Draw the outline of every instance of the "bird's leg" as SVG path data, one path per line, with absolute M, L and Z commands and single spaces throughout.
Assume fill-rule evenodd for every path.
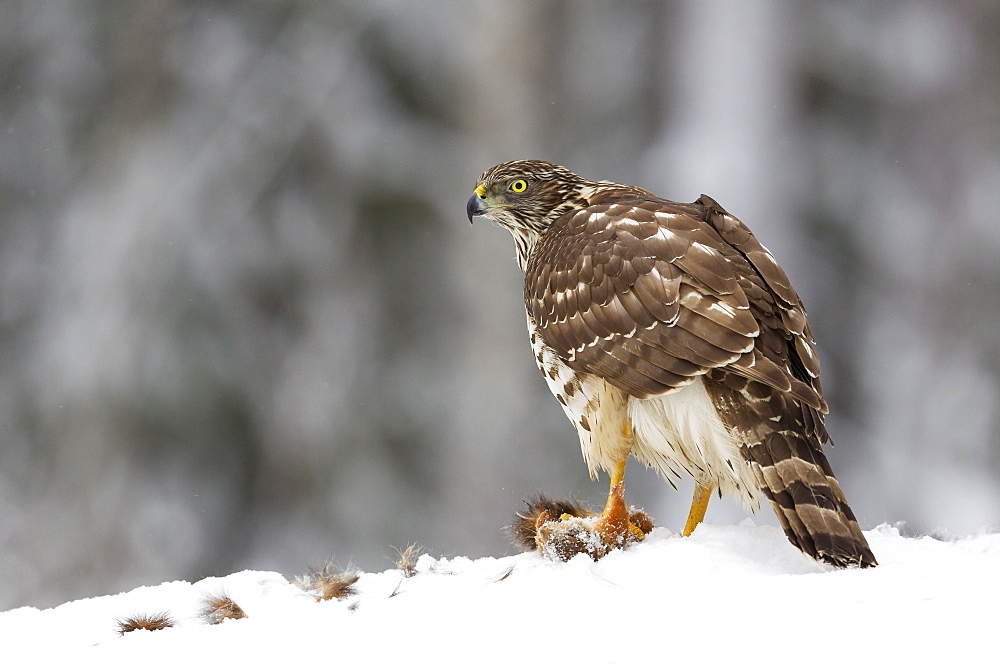
M 611 478 L 609 494 L 604 510 L 598 518 L 595 525 L 595 529 L 605 543 L 611 546 L 623 546 L 627 543 L 643 539 L 646 533 L 631 521 L 631 515 L 624 501 L 624 474 L 627 458 L 616 463 L 611 473 Z
M 630 527 L 628 510 L 624 500 L 624 473 L 627 459 L 623 459 L 616 463 L 611 473 L 611 480 L 608 498 L 604 509 L 595 525 L 596 531 L 608 545 L 624 545 Z
M 698 525 L 702 522 L 705 516 L 711 495 L 713 491 L 713 486 L 704 486 L 699 483 L 696 483 L 692 504 L 689 513 L 682 535 L 685 536 L 690 536 Z
M 611 477 L 609 489 L 609 496 L 603 514 L 608 514 L 613 507 L 618 507 L 615 501 L 616 493 L 616 487 L 622 484 L 622 493 L 624 485 L 624 475 L 627 458 L 615 463 L 613 469 L 610 473 Z

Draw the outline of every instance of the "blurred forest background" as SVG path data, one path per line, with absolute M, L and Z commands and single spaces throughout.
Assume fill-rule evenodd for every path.
M 4 0 L 0 9 L 0 606 L 47 605 L 174 579 L 194 579 L 253 567 L 296 576 L 331 559 L 373 571 L 391 567 L 392 547 L 418 543 L 435 555 L 499 556 L 513 550 L 502 530 L 524 499 L 539 491 L 602 503 L 606 481 L 589 482 L 575 434 L 535 368 L 525 332 L 519 273 L 508 234 L 484 222 L 469 227 L 463 207 L 481 171 L 503 160 L 531 157 L 562 163 L 586 177 L 631 183 L 683 202 L 707 193 L 749 225 L 782 262 L 808 307 L 824 367 L 835 468 L 864 528 L 901 520 L 912 532 L 967 533 L 1000 525 L 1000 3 L 990 0 L 571 2 L 472 0 L 400 1 Z M 676 531 L 687 511 L 690 484 L 678 492 L 633 464 L 627 496 Z M 739 522 L 739 508 L 715 500 L 707 521 Z M 754 521 L 775 522 L 767 508 Z

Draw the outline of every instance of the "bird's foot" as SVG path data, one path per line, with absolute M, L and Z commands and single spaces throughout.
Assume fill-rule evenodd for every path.
M 515 533 L 521 543 L 528 547 L 533 547 L 549 559 L 565 561 L 582 552 L 597 560 L 614 550 L 642 540 L 653 527 L 652 519 L 643 510 L 626 507 L 623 496 L 625 483 L 619 483 L 612 489 L 606 506 L 602 514 L 594 514 L 576 504 L 564 502 L 553 502 L 541 496 L 533 505 L 527 515 L 518 514 L 521 520 L 515 528 Z

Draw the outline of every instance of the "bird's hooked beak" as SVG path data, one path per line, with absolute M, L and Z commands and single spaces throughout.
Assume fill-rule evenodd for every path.
M 479 184 L 475 190 L 475 194 L 467 201 L 467 214 L 470 224 L 473 222 L 473 217 L 483 215 L 487 212 L 490 207 L 488 203 L 484 201 L 486 190 L 484 184 Z

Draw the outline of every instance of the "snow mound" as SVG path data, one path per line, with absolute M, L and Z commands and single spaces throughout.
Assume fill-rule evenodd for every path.
M 70 602 L 51 609 L 20 608 L 0 614 L 0 633 L 7 656 L 30 656 L 34 665 L 52 665 L 61 657 L 104 665 L 176 665 L 181 661 L 203 665 L 299 661 L 322 664 L 435 666 L 530 665 L 722 665 L 731 661 L 743 666 L 834 666 L 890 663 L 995 659 L 996 601 L 1000 596 L 1000 534 L 987 534 L 946 542 L 928 537 L 908 538 L 886 525 L 865 533 L 881 565 L 873 570 L 836 570 L 810 561 L 789 545 L 779 529 L 745 523 L 738 526 L 701 525 L 689 539 L 658 528 L 645 541 L 594 562 L 582 554 L 565 563 L 550 562 L 532 553 L 500 558 L 436 559 L 421 555 L 412 578 L 397 569 L 361 574 L 352 597 L 319 602 L 277 573 L 248 571 L 192 583 L 172 582 L 119 594 Z M 229 595 L 248 615 L 210 626 L 199 617 L 205 597 Z M 119 634 L 116 620 L 132 615 L 166 613 L 177 623 L 170 629 Z

